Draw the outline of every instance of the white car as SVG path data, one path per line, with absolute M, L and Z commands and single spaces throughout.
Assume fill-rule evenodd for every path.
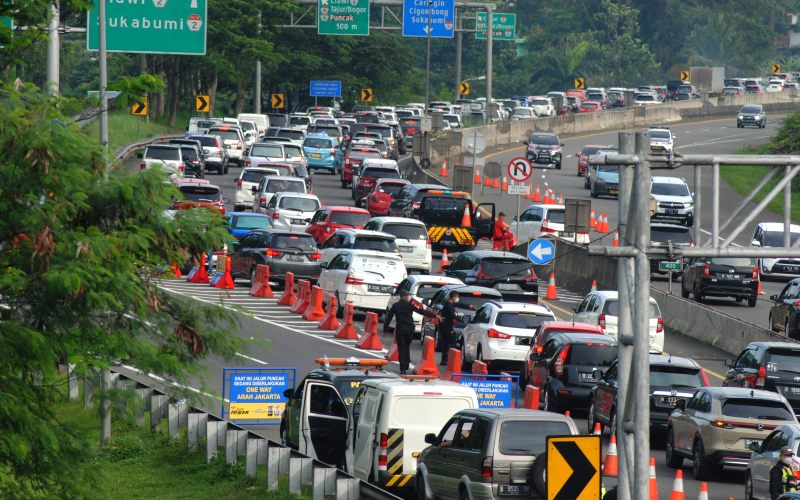
M 792 257 L 770 258 L 759 258 L 759 270 L 761 275 L 765 277 L 783 277 L 794 278 L 800 276 L 800 251 L 797 256 Z M 762 222 L 757 225 L 751 240 L 751 246 L 764 247 L 782 247 L 784 244 L 784 227 L 783 223 Z M 800 237 L 800 225 L 791 224 L 789 229 L 790 235 L 790 245 L 794 245 Z
M 140 169 L 145 170 L 158 166 L 171 178 L 183 178 L 185 167 L 180 146 L 171 144 L 151 144 L 146 147 L 144 152 L 141 156 Z
M 256 142 L 260 134 L 257 127 L 255 122 L 247 120 L 240 120 L 241 128 L 244 136 L 246 147 Z
M 651 179 L 651 196 L 656 202 L 656 212 L 650 219 L 657 220 L 675 221 L 689 226 L 693 226 L 694 210 L 694 203 L 693 196 L 686 181 L 682 178 L 662 176 L 653 176 Z
M 252 189 L 254 196 L 252 211 L 256 213 L 265 213 L 269 202 L 275 193 L 282 192 L 307 193 L 305 181 L 300 178 L 284 176 L 264 176 L 256 187 Z
M 272 227 L 279 229 L 284 229 L 299 232 L 304 232 L 308 226 L 313 215 L 322 206 L 316 195 L 290 192 L 277 192 L 270 200 L 264 213 L 272 219 Z
M 650 143 L 650 148 L 653 153 L 660 154 L 670 154 L 673 152 L 674 142 L 674 138 L 669 128 L 661 127 L 651 127 L 648 132 Z
M 243 155 L 245 148 L 245 139 L 242 131 L 238 126 L 226 125 L 220 125 L 209 128 L 208 135 L 215 135 L 221 138 L 228 152 L 229 159 L 241 167 L 243 163 Z
M 419 272 L 423 274 L 431 273 L 432 257 L 431 241 L 428 236 L 427 229 L 424 223 L 418 220 L 409 218 L 381 216 L 372 218 L 365 226 L 365 230 L 379 231 L 393 235 L 400 253 L 409 272 Z
M 598 291 L 587 294 L 575 311 L 573 321 L 593 324 L 597 324 L 606 335 L 617 338 L 618 330 L 619 312 L 618 291 Z M 660 309 L 654 298 L 650 297 L 649 344 L 651 353 L 662 353 L 664 346 L 664 323 Z
M 246 167 L 241 170 L 239 178 L 237 179 L 236 190 L 234 200 L 234 211 L 238 212 L 253 208 L 254 195 L 253 188 L 256 188 L 263 177 L 268 176 L 275 176 L 279 175 L 279 171 L 275 169 L 262 167 Z
M 636 106 L 640 106 L 657 105 L 662 103 L 655 95 L 651 94 L 640 94 L 635 97 L 634 104 Z
M 546 305 L 509 302 L 488 301 L 477 310 L 463 331 L 462 358 L 465 363 L 470 363 L 476 359 L 489 363 L 493 370 L 504 368 L 517 370 L 524 361 L 529 350 L 532 338 L 543 321 L 555 321 L 554 313 Z
M 534 204 L 529 206 L 521 213 L 519 221 L 513 220 L 509 226 L 512 233 L 516 235 L 519 242 L 531 241 L 547 235 L 554 236 L 581 244 L 589 244 L 589 233 L 581 233 L 577 234 L 565 231 L 565 205 L 551 204 Z
M 289 117 L 289 127 L 295 128 L 299 130 L 306 131 L 308 127 L 312 122 L 312 118 L 305 114 L 291 114 Z
M 340 228 L 335 231 L 329 236 L 319 245 L 322 255 L 320 262 L 322 264 L 327 264 L 337 255 L 341 249 L 367 250 L 395 255 L 399 255 L 399 251 L 396 244 L 394 236 L 390 234 L 381 232 L 362 229 L 344 228 Z
M 264 134 L 269 127 L 270 123 L 269 116 L 264 114 L 248 113 L 241 113 L 236 116 L 240 121 L 240 122 L 244 120 L 252 122 L 255 124 L 257 131 L 257 137 Z
M 387 310 L 395 303 L 401 299 L 403 293 L 407 291 L 410 295 L 412 300 L 421 303 L 427 299 L 431 299 L 443 286 L 448 285 L 465 286 L 461 280 L 455 278 L 437 275 L 426 275 L 410 275 L 399 284 L 395 292 L 389 300 L 387 306 Z M 422 315 L 416 313 L 412 313 L 416 333 L 421 333 L 422 329 Z
M 784 81 L 779 79 L 771 79 L 766 86 L 765 91 L 766 93 L 782 92 L 784 88 Z
M 534 109 L 530 107 L 525 107 L 518 106 L 514 110 L 511 116 L 511 120 L 515 120 L 534 119 L 538 117 Z
M 366 250 L 341 250 L 328 264 L 324 264 L 317 283 L 326 295 L 333 294 L 337 299 L 338 308 L 343 308 L 346 301 L 351 301 L 355 308 L 381 313 L 385 311 L 389 300 L 395 289 L 408 275 L 400 255 Z
M 244 167 L 255 167 L 262 163 L 273 162 L 280 162 L 285 161 L 286 154 L 284 151 L 284 145 L 275 143 L 255 143 L 247 148 L 244 158 Z
M 546 97 L 534 97 L 531 99 L 529 99 L 529 105 L 535 112 L 537 116 L 542 117 L 547 117 L 555 115 L 555 109 L 551 99 Z

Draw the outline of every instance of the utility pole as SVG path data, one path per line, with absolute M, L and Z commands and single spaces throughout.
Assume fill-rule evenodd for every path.
M 463 20 L 461 10 L 458 10 L 456 17 L 456 30 L 455 34 L 456 40 L 456 53 L 455 68 L 456 72 L 455 81 L 455 94 L 454 103 L 460 99 L 460 93 L 462 56 L 462 47 L 463 39 L 462 24 Z
M 99 44 L 100 84 L 100 114 L 99 119 L 100 127 L 100 142 L 103 148 L 103 157 L 104 175 L 108 176 L 109 152 L 108 111 L 107 92 L 108 78 L 107 53 L 106 44 L 107 40 L 106 11 L 106 2 L 103 0 L 98 0 L 98 14 L 99 28 L 98 32 Z
M 431 26 L 430 28 L 431 20 L 431 12 L 433 4 L 433 0 L 428 0 L 427 20 L 426 31 L 426 43 L 427 47 L 426 56 L 426 72 L 425 95 L 425 104 L 424 115 L 427 116 L 430 103 L 430 56 L 431 48 L 430 44 L 431 40 L 430 34 Z
M 486 72 L 486 102 L 485 123 L 487 124 L 491 123 L 491 118 L 490 114 L 493 110 L 492 101 L 492 80 L 493 46 L 493 12 L 495 5 L 490 3 L 486 4 L 487 16 L 487 49 Z
M 52 0 L 49 9 L 48 31 L 47 52 L 47 74 L 46 91 L 51 95 L 57 95 L 60 91 L 60 35 L 59 31 L 60 19 L 60 12 L 58 0 Z
M 262 65 L 261 60 L 259 57 L 256 62 L 255 84 L 254 93 L 254 111 L 257 115 L 261 113 L 261 98 L 262 76 Z M 258 29 L 257 31 L 260 38 L 261 33 L 262 15 L 261 11 L 258 12 Z

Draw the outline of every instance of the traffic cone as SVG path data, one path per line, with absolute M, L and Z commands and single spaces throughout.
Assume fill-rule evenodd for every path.
M 443 380 L 448 380 L 459 381 L 461 377 L 456 376 L 461 373 L 462 363 L 462 353 L 460 349 L 450 348 L 448 352 L 448 359 L 445 372 L 442 376 Z
M 357 340 L 359 336 L 353 324 L 353 316 L 354 310 L 352 302 L 346 301 L 344 306 L 343 321 L 334 336 L 340 339 L 353 340 Z
M 481 181 L 480 170 L 477 166 L 475 169 L 474 179 L 473 177 L 473 183 L 477 185 L 481 184 Z
M 448 253 L 447 248 L 443 249 L 442 256 L 440 264 L 439 272 L 442 273 L 444 272 L 444 266 L 449 265 L 449 262 Z
M 762 283 L 760 279 L 760 275 L 759 274 L 757 290 L 758 295 L 764 295 L 764 292 L 762 288 Z
M 590 220 L 589 222 L 590 228 L 595 229 L 597 228 L 597 224 L 596 213 L 594 208 L 592 208 L 590 214 Z
M 392 361 L 399 362 L 399 354 L 396 333 L 396 331 L 393 336 L 393 342 L 386 355 L 387 361 Z
M 356 347 L 365 350 L 383 350 L 383 345 L 377 333 L 377 322 L 378 324 L 377 314 L 373 312 L 368 312 L 366 316 L 364 333 L 356 344 Z
M 500 182 L 499 178 L 495 178 L 492 183 L 492 188 L 495 189 L 500 189 Z
M 529 409 L 538 410 L 540 402 L 540 388 L 530 385 L 525 386 L 524 403 L 523 408 Z
M 532 182 L 529 182 L 529 189 L 530 187 L 528 194 L 525 198 L 532 201 L 534 199 L 533 188 Z
M 617 247 L 619 246 L 619 230 L 617 229 L 615 229 L 613 233 L 613 235 L 612 246 Z
M 656 467 L 655 460 L 652 456 L 650 458 L 648 470 L 649 474 L 649 500 L 658 500 L 658 492 L 656 474 Z
M 231 273 L 231 260 L 229 257 L 219 256 L 218 255 L 218 259 L 224 259 L 225 263 L 224 264 L 224 272 L 221 277 L 217 282 L 212 285 L 216 288 L 223 289 L 231 289 L 235 288 L 234 282 Z
M 593 280 L 592 283 L 591 288 L 591 292 L 596 292 L 597 290 L 597 284 L 596 280 Z
M 310 303 L 310 282 L 307 280 L 298 280 L 297 284 L 298 286 L 298 293 L 297 291 L 298 298 L 293 307 L 290 308 L 290 312 L 297 314 L 303 314 L 308 307 Z
M 596 435 L 598 436 L 602 435 L 602 430 L 601 426 L 599 422 L 595 422 L 592 435 Z
M 610 440 L 605 460 L 603 466 L 603 475 L 609 477 L 618 477 L 618 458 L 617 451 L 616 436 L 612 433 Z
M 440 177 L 447 177 L 448 173 L 447 172 L 447 161 L 446 159 L 442 161 L 442 165 L 440 171 Z
M 545 299 L 550 300 L 558 300 L 557 293 L 557 289 L 556 289 L 554 273 L 550 273 L 549 280 Z
M 297 301 L 297 297 L 294 292 L 294 274 L 291 272 L 287 272 L 285 276 L 284 285 L 284 291 L 276 304 L 282 305 L 286 305 L 292 307 L 295 303 Z
M 565 417 L 571 418 L 571 415 L 570 410 L 566 410 L 565 413 Z
M 256 270 L 256 282 L 252 284 L 249 295 L 261 298 L 274 298 L 274 294 L 269 283 L 269 266 L 261 264 L 258 264 Z
M 325 312 L 322 305 L 322 289 L 318 286 L 313 286 L 311 292 L 309 305 L 303 313 L 302 318 L 308 321 L 321 321 L 325 316 Z
M 602 211 L 599 216 L 598 227 L 598 232 L 599 232 L 603 234 L 607 234 L 608 232 L 608 228 L 607 217 L 604 212 L 603 214 Z
M 565 198 L 563 194 L 564 193 L 559 193 L 557 201 L 557 204 L 562 205 L 564 204 Z
M 540 187 L 540 186 L 537 182 L 535 192 L 533 197 L 533 201 L 538 203 L 542 201 L 542 197 Z
M 174 276 L 174 277 L 179 279 L 182 278 L 182 274 L 178 265 L 177 262 L 172 262 L 171 265 L 171 270 Z
M 709 500 L 708 491 L 708 486 L 706 482 L 701 482 L 699 494 L 698 496 L 698 500 Z
M 671 492 L 670 496 L 670 500 L 685 500 L 684 490 L 683 483 L 683 477 L 682 470 L 678 469 L 676 472 L 675 478 Z
M 335 331 L 339 328 L 339 322 L 336 316 L 336 314 L 338 307 L 338 302 L 335 295 L 329 295 L 327 302 L 327 310 L 325 315 L 318 326 L 318 330 Z
M 470 210 L 469 212 L 470 205 L 468 203 L 465 207 L 464 212 L 462 216 L 461 225 L 463 227 L 468 228 L 472 226 Z
M 486 187 L 490 187 L 492 182 L 490 178 L 489 177 L 484 175 L 484 186 Z
M 209 283 L 210 281 L 207 270 L 207 268 L 203 261 L 203 256 L 196 260 L 197 264 L 192 270 L 187 277 L 187 282 L 194 283 Z
M 415 366 L 414 371 L 414 375 L 428 375 L 438 377 L 440 377 L 440 372 L 434 358 L 435 356 L 435 351 L 434 338 L 430 336 L 425 336 L 423 343 L 423 347 L 420 360 Z
M 501 189 L 503 192 L 507 192 L 508 190 L 508 185 L 507 178 L 504 176 L 502 179 Z

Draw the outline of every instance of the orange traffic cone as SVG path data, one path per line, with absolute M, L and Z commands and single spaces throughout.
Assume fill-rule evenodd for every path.
M 550 300 L 558 300 L 557 293 L 557 289 L 556 289 L 554 273 L 550 273 L 549 280 L 545 299 Z
M 461 222 L 461 226 L 467 228 L 472 226 L 471 217 L 471 215 L 469 209 L 470 207 L 468 203 L 465 207 Z
M 460 349 L 450 348 L 448 352 L 448 359 L 445 372 L 442 376 L 443 380 L 448 380 L 459 381 L 461 377 L 456 377 L 461 373 L 462 363 L 462 353 Z
M 354 310 L 352 302 L 346 301 L 344 306 L 343 321 L 334 336 L 339 339 L 356 340 L 360 337 L 355 329 L 353 322 L 353 316 Z
M 604 212 L 603 214 L 602 211 L 599 216 L 598 227 L 597 231 L 603 234 L 607 234 L 608 232 L 608 226 L 607 217 Z
M 447 177 L 448 173 L 447 172 L 447 161 L 446 159 L 442 161 L 442 165 L 440 171 L 440 177 Z
M 501 189 L 503 192 L 507 192 L 508 190 L 508 185 L 507 178 L 504 176 L 502 179 Z
M 675 478 L 670 496 L 670 500 L 685 500 L 684 490 L 683 483 L 683 477 L 682 470 L 678 469 L 676 472 Z
M 542 203 L 545 204 L 550 204 L 551 202 L 549 188 L 545 187 L 544 195 Z
M 182 274 L 177 262 L 172 262 L 171 265 L 171 270 L 174 275 L 175 278 L 182 278 Z
M 648 472 L 649 470 L 649 500 L 658 500 L 658 492 L 656 474 L 656 468 L 655 459 L 652 457 L 650 457 Z
M 449 265 L 449 262 L 448 253 L 447 248 L 443 249 L 439 272 L 442 273 L 444 272 L 444 266 Z
M 258 264 L 256 270 L 256 282 L 251 285 L 251 289 L 249 295 L 262 298 L 273 298 L 274 294 L 269 283 L 269 266 L 261 264 Z
M 393 343 L 386 355 L 386 359 L 389 361 L 399 362 L 399 354 L 396 335 L 396 331 L 393 336 Z
M 603 475 L 609 477 L 618 477 L 618 460 L 616 440 L 616 437 L 613 433 L 610 438 L 609 446 L 607 450 L 605 461 L 603 465 Z
M 328 307 L 325 315 L 318 326 L 318 330 L 335 331 L 339 328 L 339 322 L 336 316 L 338 305 L 337 299 L 335 295 L 329 295 L 327 303 Z
M 294 292 L 294 274 L 291 272 L 287 272 L 285 276 L 284 287 L 284 291 L 276 304 L 282 305 L 286 305 L 292 307 L 295 303 L 297 301 L 297 297 Z
M 525 386 L 524 402 L 523 407 L 527 409 L 538 410 L 540 401 L 540 388 L 530 385 Z
M 615 229 L 613 233 L 613 235 L 612 246 L 616 247 L 619 246 L 619 230 Z
M 597 284 L 596 280 L 593 280 L 592 283 L 591 288 L 591 292 L 596 292 L 597 290 Z
M 764 295 L 764 292 L 762 288 L 762 283 L 760 279 L 760 274 L 758 280 L 758 284 L 757 291 L 758 295 Z
M 538 203 L 542 201 L 542 197 L 540 187 L 540 186 L 537 182 L 535 192 L 533 197 L 533 201 Z
M 495 178 L 492 183 L 492 188 L 495 189 L 500 189 L 500 182 L 499 178 Z
M 231 273 L 231 258 L 223 256 L 218 256 L 218 259 L 224 259 L 224 271 L 219 279 L 211 282 L 211 286 L 222 289 L 231 289 L 235 288 L 234 282 Z
M 564 193 L 559 193 L 557 201 L 557 204 L 562 205 L 564 204 L 565 198 L 563 194 Z
M 364 333 L 356 344 L 357 348 L 368 350 L 383 350 L 383 346 L 377 333 L 377 322 L 378 324 L 377 314 L 373 312 L 368 312 L 365 321 L 365 329 Z
M 325 312 L 322 305 L 322 289 L 318 286 L 313 286 L 311 292 L 309 305 L 303 313 L 302 318 L 308 321 L 321 321 L 325 316 Z
M 477 166 L 475 169 L 474 179 L 473 177 L 473 183 L 479 185 L 481 182 L 480 170 Z
M 197 264 L 187 276 L 187 282 L 194 283 L 209 283 L 210 281 L 207 270 L 206 266 L 204 263 L 204 258 L 201 253 L 201 255 L 196 261 Z
M 708 486 L 706 482 L 702 482 L 700 487 L 700 491 L 698 496 L 698 500 L 709 500 L 708 491 Z
M 489 177 L 484 175 L 484 186 L 486 187 L 490 187 L 492 182 L 490 178 Z
M 297 314 L 303 314 L 310 303 L 310 282 L 307 280 L 298 280 L 297 285 L 298 289 L 297 294 L 298 298 L 294 305 L 290 308 L 290 312 Z
M 532 201 L 534 199 L 533 188 L 532 182 L 529 182 L 529 189 L 528 194 L 525 198 Z
M 429 375 L 437 377 L 440 377 L 440 372 L 434 358 L 435 354 L 434 338 L 430 336 L 426 336 L 423 343 L 423 347 L 420 360 L 416 365 L 414 370 L 414 374 L 419 375 Z
M 594 208 L 592 208 L 590 214 L 590 220 L 589 222 L 590 228 L 595 229 L 597 228 L 597 224 L 596 213 Z
M 602 430 L 601 426 L 599 422 L 595 422 L 592 435 L 596 435 L 598 436 L 602 435 Z

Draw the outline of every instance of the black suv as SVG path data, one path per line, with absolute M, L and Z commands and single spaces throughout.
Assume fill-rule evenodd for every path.
M 594 334 L 572 333 L 561 333 L 555 335 L 545 344 L 541 353 L 530 352 L 531 370 L 529 377 L 529 384 L 539 388 L 543 399 L 543 410 L 558 412 L 569 409 L 587 409 L 592 395 L 592 390 L 596 383 L 594 372 L 598 369 L 606 369 L 616 360 L 617 342 L 614 338 Z
M 421 200 L 428 191 L 433 190 L 447 190 L 447 186 L 432 184 L 409 184 L 405 186 L 396 194 L 389 207 L 389 215 L 392 216 L 414 218 L 419 207 Z
M 725 364 L 729 369 L 723 382 L 723 386 L 754 388 L 775 392 L 785 397 L 796 414 L 800 414 L 800 345 L 788 342 L 753 342 L 748 345 L 736 359 L 726 359 Z
M 693 235 L 689 228 L 681 225 L 664 223 L 650 223 L 650 245 L 656 247 L 667 247 L 671 244 L 674 247 L 686 247 L 694 245 Z M 662 271 L 659 265 L 661 261 L 657 259 L 650 259 L 650 266 L 651 273 L 667 275 L 668 272 L 679 273 L 672 271 Z
M 762 105 L 743 105 L 737 116 L 737 128 L 742 128 L 746 126 L 754 126 L 760 128 L 764 128 L 766 125 L 766 115 Z
M 673 411 L 679 399 L 689 401 L 696 389 L 709 385 L 708 379 L 698 363 L 690 358 L 654 354 L 650 354 L 649 360 L 650 368 L 650 431 L 662 431 L 666 429 L 669 414 Z M 589 407 L 587 418 L 589 433 L 593 432 L 595 423 L 599 422 L 603 428 L 609 428 L 611 434 L 616 434 L 617 416 L 618 365 L 616 361 L 605 372 L 597 370 L 592 374 L 597 384 L 591 391 Z
M 746 299 L 748 307 L 754 307 L 757 301 L 758 293 L 758 268 L 755 259 L 744 257 L 702 257 L 685 259 L 683 263 L 681 290 L 681 296 L 688 299 L 691 293 L 699 303 L 706 297 L 734 297 L 738 303 Z
M 444 285 L 429 299 L 423 299 L 423 304 L 438 312 L 448 300 L 452 291 L 458 291 L 460 300 L 456 303 L 456 312 L 462 316 L 472 316 L 475 310 L 479 309 L 481 305 L 488 301 L 503 302 L 503 296 L 497 291 L 493 289 L 479 286 Z M 424 342 L 426 336 L 437 338 L 437 329 L 434 321 L 423 315 L 420 341 Z M 461 342 L 463 330 L 466 326 L 465 322 L 459 321 L 454 326 L 454 335 Z
M 797 321 L 800 316 L 800 277 L 790 281 L 779 294 L 770 296 L 770 299 L 775 303 L 771 306 L 769 317 L 770 328 L 776 332 L 783 332 L 788 338 L 797 339 L 800 335 L 800 322 Z
M 554 133 L 532 133 L 528 140 L 522 143 L 528 146 L 526 156 L 534 165 L 552 165 L 557 169 L 561 169 L 563 143 L 561 143 L 559 137 Z
M 449 266 L 444 267 L 445 275 L 451 277 L 459 279 L 468 285 L 479 286 L 493 288 L 502 294 L 503 300 L 508 301 L 538 303 L 538 278 L 529 259 L 514 253 L 498 251 L 474 250 L 462 253 L 451 262 Z

